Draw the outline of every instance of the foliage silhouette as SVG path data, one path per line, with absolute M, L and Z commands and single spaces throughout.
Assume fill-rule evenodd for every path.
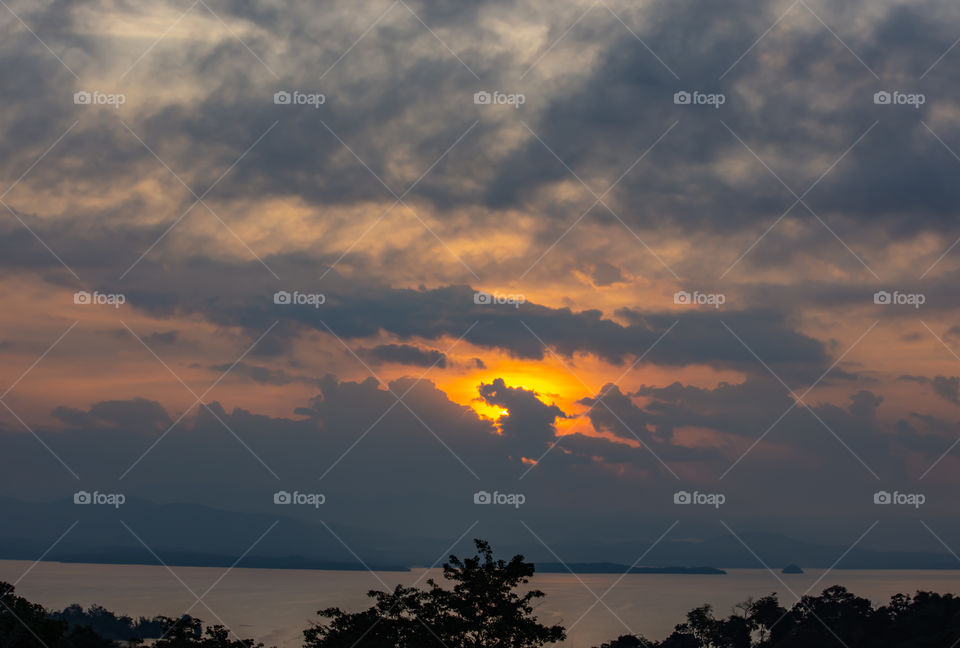
M 119 616 L 99 605 L 92 605 L 86 611 L 79 605 L 73 604 L 58 612 L 51 613 L 51 617 L 65 622 L 69 625 L 75 627 L 88 627 L 102 637 L 113 640 L 126 641 L 132 641 L 138 639 L 155 639 L 163 636 L 167 626 L 164 620 L 158 616 L 152 619 L 141 617 L 135 620 L 128 616 L 123 615 Z
M 153 648 L 263 648 L 263 644 L 249 639 L 239 640 L 233 640 L 229 638 L 230 631 L 222 625 L 216 625 L 209 627 L 203 633 L 201 620 L 185 616 L 178 619 L 174 619 L 166 617 L 158 617 L 166 627 L 163 637 L 153 644 Z
M 79 605 L 73 605 L 60 612 L 50 613 L 41 606 L 16 595 L 13 585 L 0 581 L 0 648 L 115 648 L 120 642 L 141 643 L 143 637 L 129 636 L 128 631 L 137 628 L 148 630 L 157 641 L 152 644 L 153 648 L 263 648 L 263 644 L 248 640 L 230 639 L 229 632 L 225 627 L 217 625 L 202 631 L 202 621 L 187 616 L 177 619 L 159 616 L 152 619 L 142 618 L 134 623 L 130 617 L 119 616 L 99 606 L 93 606 L 85 613 Z M 102 635 L 93 625 L 106 629 Z
M 398 586 L 391 592 L 371 591 L 367 595 L 376 601 L 370 609 L 350 614 L 338 608 L 321 609 L 317 614 L 330 620 L 304 631 L 306 648 L 534 648 L 564 640 L 566 631 L 560 626 L 544 626 L 533 615 L 535 602 L 545 596 L 543 591 L 532 589 L 519 594 L 516 589 L 527 585 L 534 572 L 534 566 L 518 554 L 509 561 L 495 560 L 489 543 L 478 539 L 475 543 L 478 555 L 462 560 L 453 555 L 443 567 L 443 578 L 453 584 L 452 589 L 445 589 L 432 579 L 427 580 L 427 590 Z
M 641 637 L 623 636 L 599 648 L 921 648 L 947 648 L 960 643 L 960 597 L 918 591 L 915 596 L 894 595 L 888 605 L 874 608 L 869 600 L 850 594 L 842 585 L 826 588 L 819 596 L 804 596 L 789 610 L 781 606 L 775 594 L 739 604 L 735 613 L 724 619 L 715 618 L 711 606 L 706 605 L 690 610 L 685 623 L 677 625 L 673 633 L 661 642 L 649 641 Z
M 0 581 L 0 644 L 5 648 L 112 648 L 113 642 L 101 637 L 87 627 L 71 627 L 64 621 L 52 618 L 43 607 L 16 595 L 13 585 Z

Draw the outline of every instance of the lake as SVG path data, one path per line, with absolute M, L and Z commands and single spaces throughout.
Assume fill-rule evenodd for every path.
M 36 564 L 17 586 L 17 593 L 50 609 L 60 609 L 74 602 L 86 607 L 95 603 L 129 616 L 180 615 L 187 611 L 209 623 L 222 622 L 243 638 L 252 638 L 278 648 L 293 648 L 301 645 L 301 631 L 316 619 L 316 610 L 335 605 L 352 611 L 366 605 L 365 591 L 383 587 L 377 576 L 389 586 L 414 583 L 426 571 L 421 569 L 406 573 L 380 573 L 333 571 L 232 569 L 188 567 L 174 567 L 175 576 L 161 566 L 72 564 L 44 562 Z M 599 603 L 587 612 L 596 599 L 587 588 L 601 596 L 621 577 L 609 574 L 541 574 L 533 582 L 548 594 L 536 611 L 544 623 L 561 623 L 570 629 L 566 648 L 590 648 L 621 634 L 636 633 L 662 640 L 693 606 L 711 603 L 719 616 L 729 614 L 736 602 L 778 591 L 782 605 L 792 605 L 796 600 L 771 573 L 761 569 L 732 569 L 724 576 L 678 575 L 626 575 L 603 599 L 609 609 Z M 911 593 L 917 589 L 960 593 L 960 572 L 904 570 L 834 570 L 810 593 L 817 594 L 829 585 L 839 584 L 879 604 L 898 592 Z M 812 569 L 801 575 L 778 575 L 798 595 L 804 594 L 825 571 Z M 28 561 L 0 561 L 0 580 L 15 582 L 34 564 Z M 198 605 L 188 587 L 199 596 L 212 588 Z M 428 574 L 442 581 L 441 569 Z

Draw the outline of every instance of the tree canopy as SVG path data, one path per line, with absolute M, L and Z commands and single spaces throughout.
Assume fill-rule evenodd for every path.
M 564 640 L 565 634 L 563 627 L 542 625 L 534 615 L 534 603 L 545 596 L 542 591 L 525 587 L 534 573 L 534 566 L 518 554 L 508 561 L 494 559 L 490 544 L 481 540 L 475 540 L 477 555 L 462 560 L 453 555 L 443 567 L 443 578 L 453 586 L 447 590 L 433 579 L 426 580 L 427 589 L 398 586 L 391 592 L 371 590 L 367 595 L 376 602 L 369 609 L 352 613 L 336 608 L 321 609 L 317 614 L 329 620 L 305 630 L 305 648 L 534 648 Z
M 599 648 L 816 648 L 825 647 L 848 648 L 947 648 L 960 643 L 960 597 L 920 591 L 913 596 L 897 594 L 884 606 L 874 607 L 869 600 L 854 595 L 841 586 L 831 586 L 817 596 L 804 596 L 790 609 L 782 607 L 774 594 L 739 604 L 735 613 L 725 618 L 716 618 L 710 605 L 704 605 L 689 612 L 685 623 L 677 625 L 673 633 L 661 642 L 649 641 L 641 637 L 623 636 L 612 642 L 604 644 Z

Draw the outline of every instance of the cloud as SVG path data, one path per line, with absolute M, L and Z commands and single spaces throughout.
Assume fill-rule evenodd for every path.
M 315 379 L 294 375 L 282 370 L 277 370 L 245 362 L 239 362 L 235 364 L 231 363 L 208 366 L 210 370 L 223 374 L 228 372 L 232 376 L 241 376 L 258 383 L 281 386 L 293 383 L 299 383 L 316 384 Z
M 226 30 L 203 30 L 204 12 L 189 15 L 181 48 L 162 43 L 135 67 L 123 121 L 198 193 L 244 156 L 208 198 L 255 204 L 266 196 L 295 197 L 319 211 L 337 205 L 386 205 L 421 176 L 475 122 L 479 123 L 419 182 L 409 200 L 417 211 L 483 208 L 491 216 L 506 209 L 539 210 L 542 242 L 551 243 L 594 199 L 564 166 L 574 171 L 598 194 L 629 170 L 606 200 L 618 218 L 599 205 L 592 216 L 610 233 L 630 228 L 705 228 L 719 235 L 761 231 L 794 201 L 791 195 L 722 124 L 726 124 L 798 194 L 830 168 L 808 200 L 812 209 L 831 218 L 844 240 L 868 219 L 880 218 L 902 235 L 951 231 L 951 210 L 958 197 L 947 150 L 916 121 L 917 113 L 874 106 L 875 77 L 800 5 L 723 79 L 717 79 L 781 13 L 775 5 L 741 2 L 707 11 L 697 2 L 658 2 L 649 8 L 617 7 L 618 16 L 657 51 L 662 64 L 609 12 L 593 10 L 552 50 L 549 36 L 533 43 L 516 35 L 527 28 L 559 37 L 582 11 L 572 4 L 545 11 L 542 4 L 508 10 L 494 1 L 456 11 L 445 5 L 410 5 L 419 18 L 457 44 L 457 61 L 410 12 L 399 6 L 317 85 L 315 68 L 331 66 L 375 17 L 332 5 L 322 17 L 301 7 L 218 8 L 218 13 L 277 74 L 278 79 Z M 132 189 L 99 210 L 116 226 L 150 199 L 133 178 L 150 177 L 176 188 L 183 210 L 195 200 L 109 112 L 79 111 L 63 90 L 79 85 L 65 68 L 21 32 L 21 42 L 0 52 L 18 71 L 5 82 L 9 95 L 19 97 L 6 121 L 9 175 L 16 178 L 44 148 L 35 135 L 62 132 L 80 115 L 81 124 L 23 184 L 67 191 L 70 178 Z M 956 9 L 933 5 L 878 8 L 864 2 L 857 13 L 837 10 L 826 18 L 878 73 L 915 79 L 954 42 L 949 26 Z M 127 53 L 127 42 L 113 34 L 86 35 L 91 4 L 66 13 L 44 5 L 25 13 L 28 23 L 71 51 L 70 64 L 84 80 Z M 490 86 L 525 91 L 530 99 L 515 115 L 472 103 L 479 84 L 465 62 Z M 728 94 L 722 112 L 672 104 L 673 93 L 689 84 Z M 325 92 L 328 101 L 319 109 L 273 105 L 277 87 Z M 925 110 L 943 107 L 926 122 L 948 140 L 950 124 L 940 118 L 960 97 L 948 85 L 931 94 Z M 772 238 L 746 261 L 766 265 L 811 252 Z M 152 11 L 148 4 L 130 3 L 113 18 L 140 19 Z M 833 169 L 831 165 L 878 118 L 883 123 Z M 677 119 L 682 123 L 635 168 L 629 167 Z M 551 192 L 569 184 L 581 196 L 557 202 Z M 149 86 L 157 79 L 175 81 L 176 92 L 158 93 Z M 472 219 L 458 217 L 451 221 L 451 234 L 472 228 Z M 95 211 L 78 203 L 73 211 L 93 226 Z M 812 222 L 817 241 L 831 240 L 829 231 Z M 258 145 L 246 151 L 274 122 L 280 122 Z M 745 17 L 735 30 L 724 17 Z M 13 207 L 28 212 L 35 207 L 12 200 Z M 140 220 L 159 236 L 166 228 Z M 860 233 L 872 246 L 879 241 L 867 230 Z M 675 34 L 691 34 L 680 47 Z M 99 164 L 78 164 L 95 156 Z
M 220 326 L 242 326 L 257 336 L 278 320 L 282 324 L 268 336 L 274 352 L 281 353 L 292 339 L 309 331 L 332 332 L 346 341 L 369 338 L 385 332 L 402 340 L 460 338 L 476 346 L 505 351 L 518 358 L 539 360 L 549 355 L 544 343 L 564 356 L 585 352 L 617 365 L 646 352 L 646 361 L 669 366 L 700 364 L 758 373 L 765 369 L 723 325 L 723 321 L 769 365 L 786 376 L 814 379 L 826 369 L 828 356 L 821 342 L 793 329 L 783 314 L 770 310 L 727 311 L 720 313 L 620 310 L 615 314 L 626 323 L 611 319 L 598 310 L 575 311 L 569 308 L 554 308 L 529 302 L 517 308 L 473 303 L 474 288 L 458 285 L 414 290 L 371 284 L 362 287 L 331 275 L 327 301 L 321 311 L 274 304 L 260 271 L 253 267 L 218 270 L 208 262 L 203 273 L 210 285 L 195 284 L 189 297 L 172 288 L 170 280 L 127 288 L 129 303 L 156 316 L 167 317 L 177 314 L 195 313 Z M 244 290 L 224 291 L 222 284 L 211 278 L 219 274 L 248 275 Z M 196 269 L 187 268 L 182 281 L 187 282 Z M 843 375 L 842 370 L 834 370 L 834 377 Z
M 936 376 L 932 379 L 924 376 L 904 375 L 900 375 L 897 380 L 909 382 L 914 382 L 931 385 L 932 389 L 938 396 L 947 401 L 956 404 L 960 404 L 960 377 L 954 376 L 949 377 L 943 376 Z
M 86 411 L 64 407 L 56 407 L 51 413 L 61 421 L 71 426 L 86 427 L 102 425 L 134 431 L 152 431 L 164 428 L 173 422 L 160 402 L 139 398 L 130 400 L 122 400 L 104 401 L 94 404 Z
M 611 264 L 604 262 L 598 262 L 593 269 L 592 278 L 595 285 L 599 287 L 603 287 L 610 286 L 614 284 L 626 282 L 627 280 L 623 275 L 621 269 Z
M 568 417 L 555 403 L 548 405 L 541 401 L 536 392 L 520 387 L 508 387 L 502 378 L 497 378 L 492 383 L 479 385 L 478 391 L 487 404 L 504 408 L 509 412 L 498 419 L 498 424 L 504 439 L 519 449 L 523 457 L 538 458 L 556 436 L 555 420 Z
M 277 485 L 264 463 L 292 482 L 328 485 L 343 519 L 440 532 L 440 517 L 472 522 L 468 496 L 479 484 L 513 484 L 530 468 L 530 499 L 608 517 L 605 530 L 641 527 L 634 510 L 666 514 L 675 480 L 706 485 L 744 458 L 725 484 L 761 525 L 783 510 L 824 526 L 822 504 L 876 486 L 864 463 L 885 480 L 912 480 L 949 447 L 957 427 L 943 411 L 917 411 L 902 380 L 929 386 L 942 402 L 960 403 L 960 379 L 938 366 L 914 377 L 883 344 L 937 342 L 916 327 L 916 309 L 885 308 L 874 349 L 848 348 L 881 313 L 870 298 L 878 287 L 925 293 L 924 319 L 955 339 L 956 250 L 922 279 L 917 278 L 957 239 L 958 167 L 948 148 L 960 139 L 954 41 L 960 7 L 950 3 L 854 3 L 815 8 L 827 27 L 800 2 L 769 32 L 785 6 L 739 0 L 712 7 L 692 0 L 586 7 L 574 2 L 397 3 L 368 31 L 385 7 L 260 1 L 214 7 L 225 25 L 198 6 L 157 43 L 179 14 L 142 0 L 110 4 L 86 1 L 25 3 L 17 12 L 51 50 L 13 21 L 1 41 L 0 171 L 12 187 L 0 226 L 5 366 L 26 369 L 73 320 L 82 323 L 13 393 L 35 414 L 24 419 L 85 478 L 119 475 L 156 442 L 130 477 L 130 489 L 166 501 L 204 497 L 224 506 L 239 496 L 253 509 Z M 291 395 L 288 415 L 214 404 L 184 414 L 178 401 L 149 390 L 130 398 L 85 395 L 105 383 L 63 377 L 116 362 L 127 394 L 138 390 L 136 359 L 89 344 L 88 330 L 128 337 L 119 317 L 180 364 L 232 375 L 219 388 Z M 613 386 L 549 403 L 505 373 L 478 386 L 484 404 L 509 411 L 493 423 L 431 382 L 396 377 L 404 368 L 438 366 L 453 376 L 500 365 L 552 361 L 554 352 L 576 370 L 632 369 L 629 388 Z M 72 478 L 46 485 L 33 467 L 57 463 L 8 420 L 3 428 L 10 491 L 25 484 L 51 498 L 73 489 Z M 126 294 L 123 312 L 71 311 L 70 294 L 79 288 Z M 342 344 L 383 367 L 385 383 L 345 377 Z M 678 308 L 671 294 L 697 289 L 724 292 L 723 309 Z M 74 105 L 71 94 L 82 89 L 125 92 L 122 109 Z M 473 290 L 497 288 L 528 295 L 520 308 L 473 303 Z M 276 105 L 272 94 L 281 88 L 326 94 L 322 107 Z M 875 105 L 874 91 L 925 92 L 923 107 Z M 522 108 L 474 104 L 480 89 L 525 93 Z M 673 103 L 679 90 L 724 93 L 722 109 Z M 325 295 L 319 308 L 273 303 L 278 289 Z M 438 351 L 462 336 L 470 361 Z M 819 385 L 801 405 L 769 371 L 795 389 Z M 956 468 L 948 455 L 930 483 Z M 48 402 L 62 388 L 64 404 Z
M 404 344 L 386 344 L 367 349 L 361 349 L 360 355 L 368 358 L 377 363 L 393 363 L 424 367 L 434 367 L 445 368 L 447 364 L 446 356 L 440 351 L 433 349 L 422 349 L 416 346 Z

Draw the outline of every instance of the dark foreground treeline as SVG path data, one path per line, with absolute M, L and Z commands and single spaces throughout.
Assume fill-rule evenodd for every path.
M 429 578 L 423 588 L 398 586 L 393 591 L 371 591 L 372 607 L 355 613 L 331 607 L 318 612 L 323 621 L 304 630 L 304 648 L 535 648 L 563 641 L 567 633 L 561 625 L 545 626 L 536 619 L 535 606 L 545 593 L 527 587 L 535 567 L 518 555 L 509 561 L 495 560 L 489 544 L 476 540 L 478 555 L 461 560 L 453 555 L 442 570 L 448 589 Z M 805 596 L 789 609 L 782 607 L 775 594 L 741 603 L 729 617 L 716 618 L 709 605 L 694 609 L 669 637 L 657 643 L 638 636 L 621 636 L 599 648 L 952 648 L 960 644 L 960 598 L 926 592 L 893 596 L 887 605 L 876 607 L 836 585 L 817 596 Z M 204 629 L 200 620 L 187 616 L 177 619 L 159 616 L 152 619 L 118 616 L 96 605 L 85 611 L 76 605 L 55 613 L 16 595 L 11 585 L 0 582 L 0 648 L 115 648 L 119 645 L 143 644 L 160 648 L 262 648 L 262 644 L 239 638 L 220 624 Z
M 772 595 L 739 604 L 735 613 L 726 618 L 716 619 L 709 604 L 688 612 L 686 623 L 680 624 L 668 638 L 661 642 L 649 641 L 641 637 L 625 636 L 604 644 L 599 648 L 808 648 L 827 647 L 850 648 L 954 648 L 960 641 L 960 597 L 919 591 L 913 596 L 898 594 L 886 605 L 874 608 L 869 600 L 855 596 L 839 585 L 826 589 L 820 596 L 805 596 L 789 610 L 781 606 L 776 596 Z
M 163 637 L 170 622 L 162 617 L 155 617 L 151 619 L 140 617 L 135 620 L 128 616 L 116 614 L 98 605 L 93 605 L 85 611 L 80 605 L 74 604 L 59 612 L 54 612 L 49 615 L 52 619 L 65 622 L 71 627 L 88 627 L 103 638 L 119 641 L 133 641 L 137 639 L 154 639 Z
M 151 619 L 141 618 L 135 621 L 129 617 L 116 615 L 96 605 L 85 611 L 77 604 L 58 612 L 49 612 L 42 606 L 16 595 L 13 586 L 0 581 L 0 648 L 112 648 L 147 643 L 158 648 L 262 648 L 262 644 L 257 644 L 251 640 L 231 639 L 229 631 L 222 626 L 208 627 L 204 633 L 201 620 L 187 616 L 177 619 L 160 616 Z

